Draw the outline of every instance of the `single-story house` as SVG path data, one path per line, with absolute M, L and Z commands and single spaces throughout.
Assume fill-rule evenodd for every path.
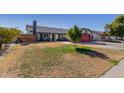
M 52 27 L 38 26 L 37 27 L 37 22 L 35 21 L 33 21 L 33 25 L 26 25 L 27 34 L 33 34 L 37 35 L 39 41 L 63 41 L 68 40 L 67 36 L 66 36 L 68 29 L 56 28 Z M 80 28 L 82 31 L 82 36 L 81 41 L 85 42 L 89 42 L 95 40 L 100 40 L 102 39 L 101 32 L 92 30 L 85 28 Z
M 87 42 L 92 41 L 97 41 L 102 40 L 102 32 L 93 30 L 86 28 L 81 28 L 82 34 L 82 36 L 81 41 L 85 42 L 83 41 Z

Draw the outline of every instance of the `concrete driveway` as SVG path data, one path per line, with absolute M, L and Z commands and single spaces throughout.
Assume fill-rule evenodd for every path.
M 93 41 L 95 42 L 88 43 L 82 42 L 84 43 L 78 43 L 80 44 L 89 46 L 96 47 L 107 48 L 111 49 L 124 50 L 124 42 L 123 44 L 121 43 L 115 43 L 105 42 L 97 41 Z

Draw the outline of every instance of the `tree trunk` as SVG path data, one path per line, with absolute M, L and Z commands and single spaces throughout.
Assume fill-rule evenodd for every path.
M 74 47 L 76 48 L 76 44 L 77 43 L 73 42 Z
M 122 41 L 123 39 L 123 37 L 119 37 L 121 38 Z
M 116 35 L 116 39 L 117 41 L 117 37 Z
M 0 50 L 2 48 L 2 44 L 0 44 Z
M 74 44 L 76 49 L 77 45 L 76 42 Z

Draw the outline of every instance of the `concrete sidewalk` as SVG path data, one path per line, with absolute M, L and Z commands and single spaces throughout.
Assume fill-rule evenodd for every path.
M 124 59 L 122 60 L 121 60 L 119 64 L 111 69 L 111 70 L 106 73 L 105 75 L 101 76 L 101 78 L 124 78 Z

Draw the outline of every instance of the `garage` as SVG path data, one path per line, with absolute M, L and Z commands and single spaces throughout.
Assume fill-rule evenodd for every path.
M 81 42 L 90 42 L 91 40 L 91 34 L 82 34 Z

